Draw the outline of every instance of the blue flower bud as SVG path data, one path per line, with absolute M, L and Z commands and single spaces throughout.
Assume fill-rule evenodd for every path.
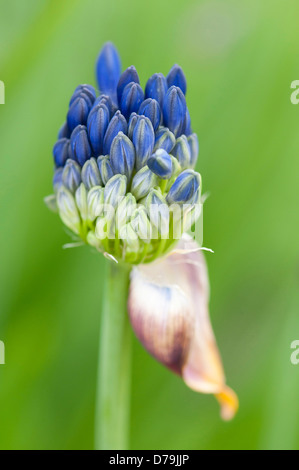
M 95 186 L 89 190 L 87 197 L 88 215 L 88 219 L 93 222 L 96 218 L 96 217 L 100 216 L 103 211 L 104 201 L 104 189 L 99 186 Z
M 146 166 L 137 172 L 133 178 L 131 188 L 131 192 L 135 197 L 137 201 L 145 197 L 154 186 L 158 185 L 158 177 Z
M 181 204 L 188 203 L 192 198 L 195 194 L 200 185 L 200 181 L 201 179 L 199 173 L 189 169 L 182 172 L 177 178 L 171 187 L 166 197 L 168 204 L 176 203 Z
M 143 115 L 149 118 L 152 123 L 155 132 L 157 130 L 160 124 L 162 117 L 162 115 L 159 103 L 154 99 L 150 98 L 149 98 L 144 101 L 141 104 L 139 108 L 138 113 L 139 115 Z
M 83 96 L 90 106 L 93 104 L 96 98 L 96 93 L 94 87 L 91 85 L 84 84 L 86 85 L 81 85 L 77 86 L 72 96 L 69 105 L 70 107 L 74 101 L 79 97 Z
M 102 104 L 106 106 L 109 111 L 109 113 L 110 117 L 114 115 L 117 110 L 116 106 L 113 103 L 111 99 L 108 95 L 101 94 L 94 102 L 92 109 L 98 105 Z
M 107 42 L 103 47 L 98 57 L 96 65 L 96 72 L 97 80 L 101 93 L 111 96 L 113 102 L 116 102 L 117 98 L 116 91 L 121 72 L 121 63 L 119 55 L 116 48 L 111 42 Z
M 152 153 L 154 148 L 155 136 L 153 127 L 151 122 L 147 117 L 139 116 L 138 120 L 135 126 L 133 133 L 133 143 L 135 147 L 136 155 L 136 166 L 137 170 L 141 169 L 146 164 L 147 160 Z
M 57 191 L 63 183 L 62 181 L 62 177 L 63 169 L 64 168 L 60 167 L 55 170 L 53 178 L 53 187 L 55 192 L 57 192 Z
M 190 165 L 193 169 L 195 167 L 198 156 L 199 150 L 199 146 L 197 134 L 194 133 L 190 135 L 187 140 L 189 145 L 191 154 Z
M 138 114 L 134 112 L 132 113 L 131 113 L 128 124 L 128 136 L 132 141 L 133 137 L 133 132 L 135 128 L 136 124 L 138 120 Z
M 126 194 L 127 180 L 126 176 L 124 175 L 114 175 L 107 183 L 104 189 L 104 197 L 105 203 L 114 206 L 115 208 L 120 201 L 122 197 Z
M 141 86 L 137 83 L 131 82 L 124 88 L 121 99 L 120 104 L 120 109 L 123 115 L 128 119 L 131 113 L 138 111 L 139 108 L 144 98 L 144 94 Z
M 58 133 L 58 139 L 65 138 L 70 138 L 71 132 L 68 127 L 67 122 L 65 122 L 61 127 Z
M 135 67 L 134 66 L 130 66 L 121 74 L 117 87 L 117 92 L 118 102 L 120 103 L 124 89 L 130 82 L 134 82 L 138 84 L 140 83 L 138 74 Z
M 94 155 L 99 155 L 102 153 L 104 137 L 109 123 L 110 118 L 110 114 L 108 108 L 102 103 L 93 108 L 88 116 L 87 125 L 89 139 L 91 144 Z
M 72 131 L 70 139 L 71 154 L 72 156 L 71 158 L 75 159 L 72 148 L 72 144 L 73 144 L 77 135 L 82 131 L 87 129 L 86 126 L 80 125 L 79 125 Z
M 168 87 L 175 86 L 179 87 L 185 95 L 186 93 L 187 86 L 186 79 L 184 73 L 182 69 L 179 65 L 175 64 L 170 70 L 167 76 L 167 81 Z
M 135 162 L 135 149 L 133 144 L 129 138 L 121 132 L 119 132 L 112 142 L 110 150 L 110 160 L 112 169 L 115 174 L 121 174 L 126 175 L 127 179 L 130 180 L 132 175 Z
M 182 132 L 187 107 L 185 97 L 183 93 L 179 87 L 172 86 L 167 92 L 164 100 L 163 109 L 163 114 L 164 122 L 165 126 L 169 128 L 175 135 L 175 136 L 179 136 Z
M 181 131 L 183 135 L 189 136 L 192 132 L 191 125 L 191 121 L 190 114 L 188 109 L 187 107 L 184 122 L 182 127 L 182 131 Z
M 98 157 L 97 162 L 103 184 L 106 185 L 109 179 L 113 177 L 114 174 L 112 169 L 110 160 L 109 155 L 105 155 L 107 156 L 102 156 Z
M 87 121 L 88 115 L 90 110 L 90 106 L 86 99 L 85 100 L 84 96 L 78 96 L 72 103 L 68 111 L 67 116 L 67 123 L 70 130 L 70 132 L 74 130 L 76 126 L 81 125 L 79 124 L 85 125 Z
M 175 144 L 176 140 L 174 135 L 169 129 L 164 127 L 160 127 L 155 136 L 155 142 L 154 151 L 158 150 L 160 148 L 164 149 L 166 152 L 170 153 L 172 150 Z
M 176 141 L 176 145 L 172 151 L 172 155 L 176 157 L 180 164 L 182 169 L 186 169 L 190 167 L 191 157 L 191 153 L 189 144 L 185 135 L 181 135 Z
M 148 159 L 147 164 L 151 171 L 161 178 L 164 179 L 168 179 L 171 177 L 172 173 L 172 161 L 170 156 L 165 150 L 161 149 L 159 149 Z
M 93 86 L 89 84 L 80 84 L 75 88 L 74 93 L 77 92 L 78 92 L 84 89 L 88 89 L 92 95 L 93 95 L 95 99 L 96 98 L 96 94 L 95 90 Z
M 83 166 L 81 172 L 81 177 L 84 184 L 87 188 L 87 189 L 91 189 L 94 186 L 101 186 L 102 182 L 98 166 L 96 161 L 95 158 L 90 158 L 92 159 L 87 160 Z
M 125 135 L 127 132 L 127 122 L 125 118 L 121 113 L 120 111 L 117 111 L 111 120 L 108 126 L 104 139 L 104 143 L 103 148 L 104 154 L 109 154 L 111 145 L 114 138 L 118 133 L 119 132 L 123 132 Z
M 166 94 L 168 87 L 166 79 L 162 73 L 156 73 L 148 79 L 145 89 L 145 98 L 152 98 L 156 100 L 162 108 L 164 98 Z
M 81 125 L 76 127 L 72 133 L 70 141 L 72 157 L 82 166 L 84 165 L 85 161 L 91 157 L 92 153 L 91 147 L 89 141 L 87 133 L 87 128 Z
M 63 184 L 67 189 L 73 193 L 74 193 L 80 184 L 81 182 L 81 169 L 77 162 L 73 161 L 75 160 L 68 159 L 62 173 L 62 180 Z
M 69 157 L 69 146 L 70 142 L 69 139 L 65 138 L 60 138 L 54 145 L 53 150 L 53 154 L 56 167 L 63 167 L 66 161 Z
M 96 93 L 95 89 L 92 85 L 88 84 L 81 84 L 76 87 L 75 92 L 81 91 L 85 91 L 87 90 L 90 95 L 91 98 L 96 99 Z

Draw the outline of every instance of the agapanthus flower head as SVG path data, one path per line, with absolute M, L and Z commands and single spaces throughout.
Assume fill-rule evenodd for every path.
M 70 99 L 65 121 L 58 134 L 58 139 L 53 148 L 55 171 L 53 183 L 55 195 L 51 199 L 51 209 L 55 198 L 58 211 L 65 225 L 86 243 L 111 256 L 118 261 L 134 264 L 149 262 L 169 251 L 184 230 L 184 223 L 181 229 L 173 229 L 178 220 L 174 219 L 171 204 L 195 204 L 194 194 L 198 195 L 195 203 L 201 203 L 201 177 L 194 170 L 198 152 L 198 138 L 191 130 L 190 117 L 186 102 L 186 78 L 180 66 L 174 65 L 166 75 L 154 73 L 142 87 L 136 68 L 132 65 L 122 72 L 119 54 L 112 43 L 105 43 L 96 61 L 96 77 L 99 91 L 87 83 L 77 86 Z M 127 197 L 134 200 L 137 206 L 135 212 L 121 217 L 126 223 L 121 235 L 116 215 L 128 207 L 122 200 Z M 160 198 L 168 208 L 160 213 L 160 203 L 156 211 L 151 208 Z M 96 209 L 95 203 L 113 206 L 108 210 Z M 134 242 L 125 239 L 124 232 L 133 235 Z M 185 212 L 181 210 L 180 217 L 184 222 Z M 168 241 L 162 238 L 163 233 L 168 233 Z M 145 224 L 141 231 L 137 220 Z M 150 213 L 155 214 L 155 220 L 151 220 Z M 98 227 L 110 229 L 101 232 Z M 162 227 L 156 227 L 158 219 Z M 145 234 L 145 226 L 149 232 Z
M 99 92 L 90 85 L 79 85 L 71 96 L 65 122 L 58 132 L 58 139 L 53 148 L 54 166 L 53 188 L 55 193 L 44 200 L 51 210 L 57 210 L 65 226 L 72 231 L 74 238 L 80 239 L 114 261 L 133 265 L 128 304 L 129 315 L 135 333 L 149 353 L 173 371 L 179 374 L 190 388 L 205 393 L 213 393 L 220 402 L 222 418 L 230 419 L 238 408 L 238 401 L 234 392 L 226 386 L 221 362 L 208 315 L 208 279 L 204 259 L 197 244 L 185 234 L 200 217 L 202 210 L 202 177 L 195 169 L 199 148 L 197 135 L 193 132 L 185 95 L 187 87 L 185 76 L 180 66 L 174 65 L 166 76 L 155 72 L 147 81 L 143 90 L 135 66 L 130 66 L 122 74 L 119 55 L 112 43 L 106 43 L 102 49 L 96 63 L 96 74 Z

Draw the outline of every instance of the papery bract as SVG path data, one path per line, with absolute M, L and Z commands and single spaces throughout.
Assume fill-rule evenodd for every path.
M 132 272 L 128 306 L 131 323 L 137 337 L 150 354 L 173 371 L 180 375 L 188 386 L 198 392 L 215 394 L 221 406 L 221 415 L 223 419 L 227 420 L 233 417 L 238 407 L 238 400 L 236 395 L 226 384 L 220 357 L 210 321 L 208 309 L 209 293 L 209 284 L 207 270 L 204 258 L 197 244 L 185 235 L 171 254 L 151 264 L 135 267 Z

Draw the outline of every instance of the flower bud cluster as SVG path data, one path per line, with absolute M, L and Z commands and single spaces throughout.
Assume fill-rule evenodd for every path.
M 167 251 L 179 235 L 196 219 L 189 216 L 196 205 L 201 205 L 201 177 L 194 169 L 198 155 L 198 139 L 191 129 L 190 117 L 186 103 L 186 78 L 180 66 L 174 65 L 167 76 L 157 73 L 149 78 L 144 89 L 140 86 L 139 76 L 134 66 L 128 67 L 121 75 L 121 65 L 117 51 L 111 43 L 107 43 L 101 51 L 96 64 L 97 79 L 100 92 L 99 97 L 92 85 L 78 85 L 70 100 L 65 122 L 59 132 L 53 151 L 55 168 L 53 181 L 54 195 L 50 198 L 52 209 L 55 202 L 62 221 L 77 236 L 100 251 L 107 252 L 117 259 L 132 263 L 148 262 Z

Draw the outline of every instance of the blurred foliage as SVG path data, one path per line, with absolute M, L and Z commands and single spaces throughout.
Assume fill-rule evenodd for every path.
M 94 61 L 103 43 L 110 39 L 119 47 L 124 67 L 136 64 L 142 83 L 154 72 L 166 73 L 175 61 L 184 68 L 188 81 L 187 98 L 194 130 L 198 133 L 201 147 L 198 169 L 203 174 L 204 190 L 211 193 L 204 210 L 204 245 L 214 249 L 216 254 L 207 254 L 211 284 L 211 314 L 229 383 L 240 395 L 240 412 L 230 424 L 221 422 L 216 401 L 210 396 L 199 395 L 186 388 L 183 382 L 154 361 L 134 339 L 131 444 L 132 449 L 245 449 L 297 448 L 299 440 L 299 403 L 296 395 L 299 384 L 299 368 L 290 363 L 290 342 L 299 337 L 298 302 L 298 235 L 299 107 L 290 104 L 290 82 L 299 78 L 297 1 L 257 0 L 150 1 L 43 0 L 0 0 L 0 78 L 6 84 L 6 104 L 0 107 L 0 201 L 1 206 L 0 335 L 6 346 L 6 365 L 0 366 L 0 449 L 92 449 L 99 320 L 101 309 L 104 260 L 86 248 L 67 250 L 60 249 L 69 239 L 57 217 L 49 212 L 43 204 L 43 197 L 51 192 L 52 166 L 51 150 L 59 127 L 64 119 L 69 98 L 78 83 L 94 83 Z

